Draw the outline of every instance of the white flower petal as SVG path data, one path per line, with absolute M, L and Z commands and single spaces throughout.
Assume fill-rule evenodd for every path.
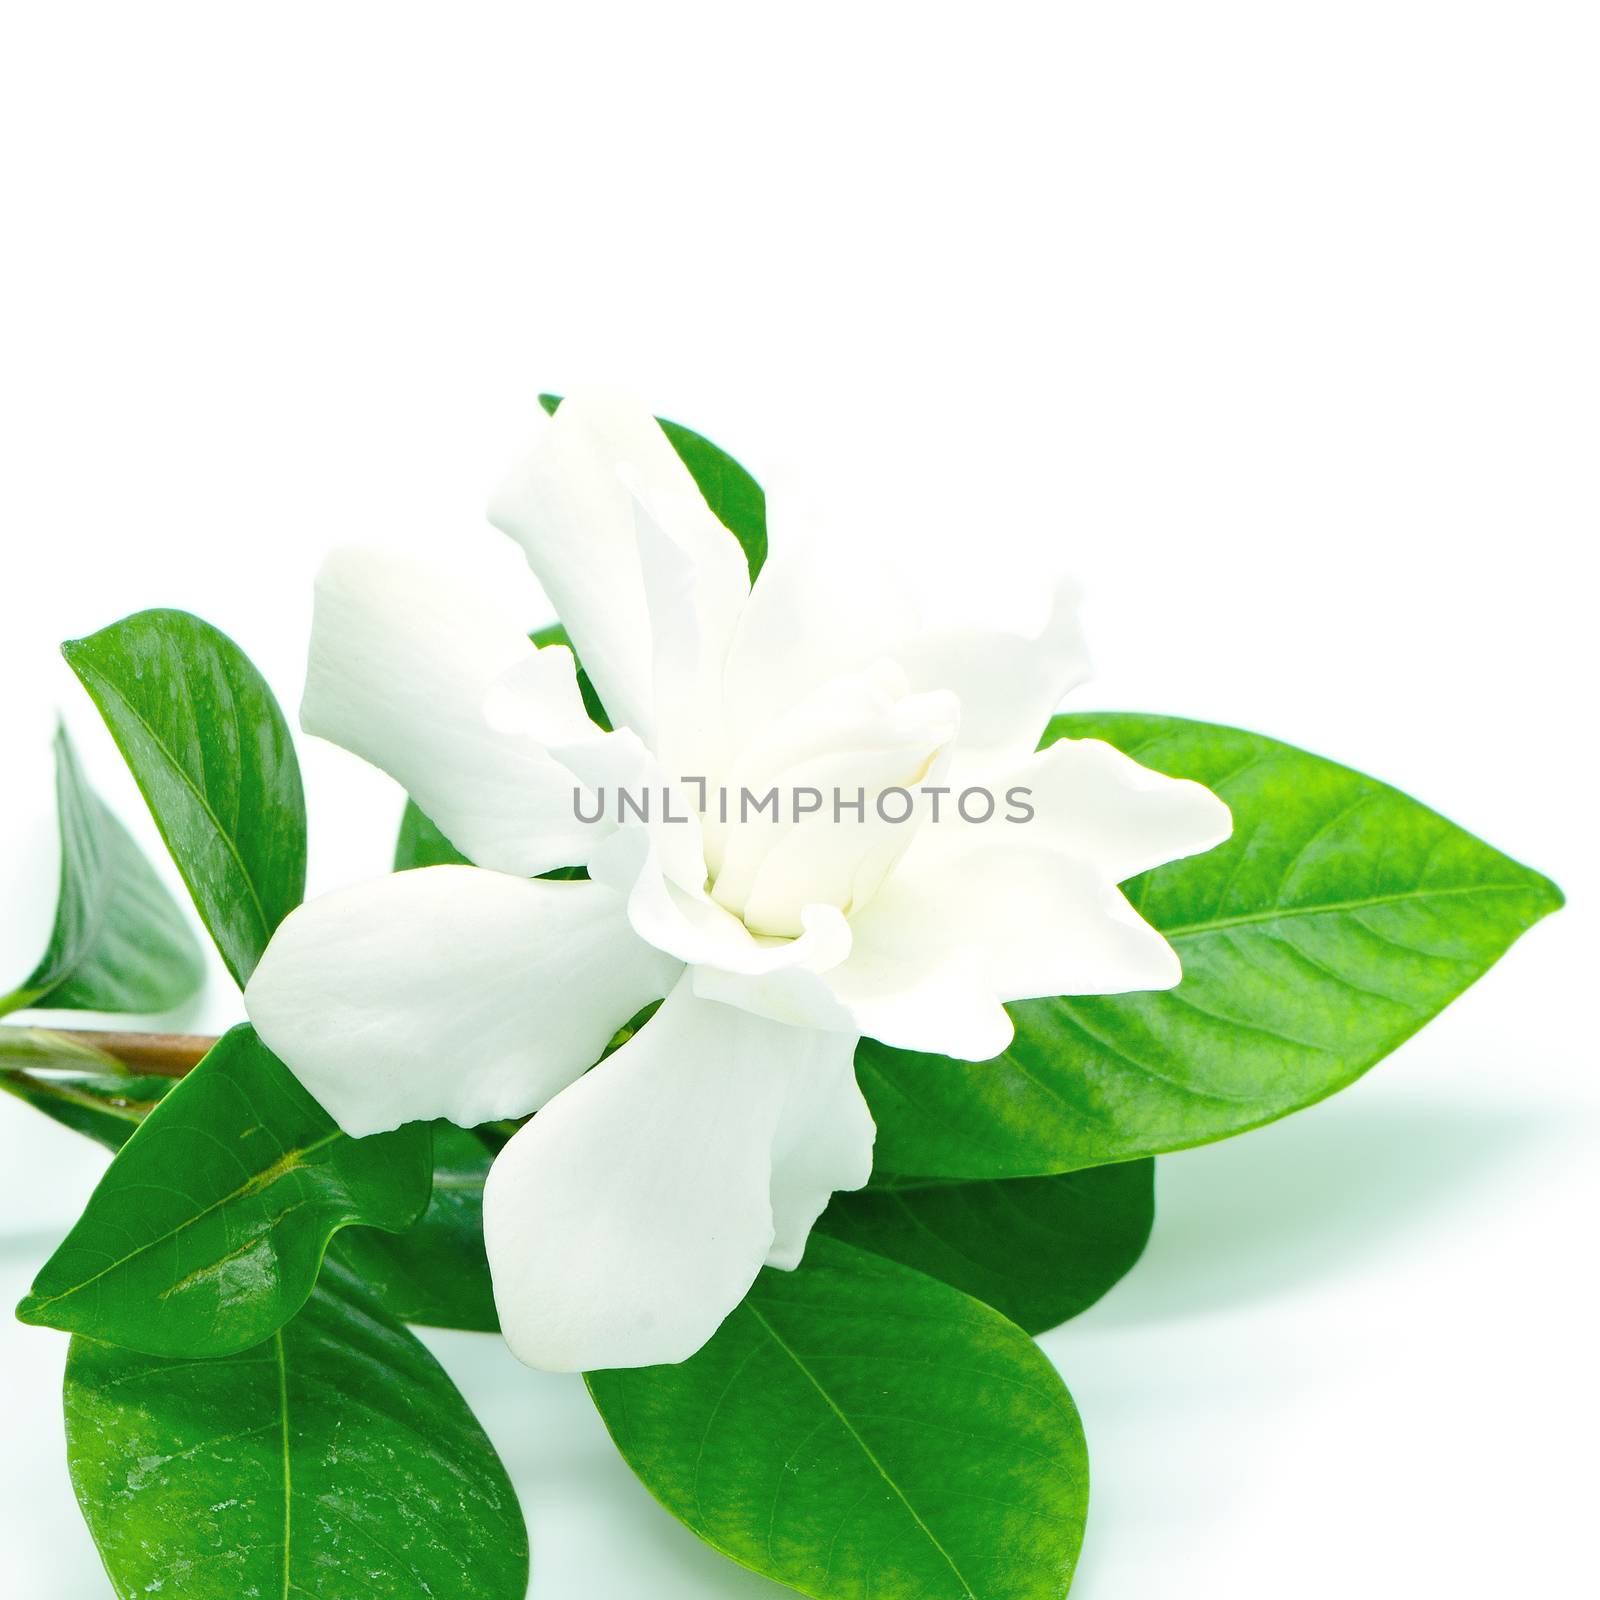
M 691 979 L 696 994 L 790 1026 L 858 1035 L 860 1031 L 852 1011 L 838 1000 L 825 975 L 841 964 L 849 952 L 851 935 L 848 924 L 834 906 L 807 907 L 804 934 L 787 946 L 761 947 L 774 958 L 761 970 L 735 970 L 724 964 L 691 966 Z
M 1003 831 L 1025 835 L 1030 843 L 1042 842 L 1095 866 L 1111 882 L 1122 882 L 1157 865 L 1211 849 L 1232 835 L 1232 817 L 1225 803 L 1199 783 L 1171 778 L 1145 767 L 1104 741 L 1063 739 L 988 777 L 1003 811 L 1005 793 L 1014 786 L 1028 787 L 1034 818 L 1025 824 L 999 824 Z M 941 833 L 945 841 L 958 839 L 963 825 L 957 820 Z
M 983 629 L 948 629 L 924 634 L 899 644 L 894 654 L 916 690 L 953 690 L 961 704 L 961 728 L 955 749 L 960 771 L 999 758 L 1031 752 L 1064 696 L 1089 678 L 1089 661 L 1078 616 L 1080 597 L 1076 586 L 1067 582 L 1057 589 L 1049 618 L 1036 637 Z
M 969 843 L 922 856 L 920 845 L 935 832 L 929 828 L 853 926 L 856 948 L 882 960 L 893 958 L 915 971 L 932 971 L 959 963 L 980 976 L 998 1000 L 1028 1000 L 1039 995 L 1120 994 L 1136 989 L 1170 989 L 1182 975 L 1170 945 L 1135 912 L 1109 877 L 1047 846 L 1000 839 L 974 828 Z M 849 962 L 827 975 L 836 993 L 848 998 Z
M 1015 1035 L 1012 1021 L 983 973 L 953 941 L 944 948 L 900 950 L 882 945 L 858 947 L 849 962 L 814 980 L 826 986 L 843 1026 L 898 1048 L 972 1061 L 988 1061 L 1006 1049 Z
M 622 898 L 598 883 L 522 879 L 465 866 L 413 870 L 330 894 L 298 908 L 279 927 L 247 987 L 244 1006 L 261 1037 L 348 1133 L 360 1137 L 414 1120 L 444 1117 L 466 1126 L 531 1112 L 590 1066 L 622 1023 L 671 987 L 681 967 L 631 933 Z
M 775 1233 L 766 1264 L 790 1271 L 800 1263 L 811 1228 L 835 1192 L 864 1187 L 871 1173 L 876 1127 L 856 1081 L 853 1058 L 857 1040 L 855 1035 L 833 1035 L 833 1058 L 812 1070 L 794 1073 L 779 1122 L 773 1150 L 772 1205 Z
M 929 776 L 959 728 L 960 706 L 948 692 L 909 693 L 905 674 L 895 663 L 881 659 L 863 670 L 833 679 L 778 717 L 740 752 L 726 784 L 728 820 L 707 810 L 707 858 L 714 875 L 711 895 L 762 934 L 796 935 L 801 906 L 822 900 L 847 912 L 865 903 L 917 831 L 915 793 Z M 891 797 L 909 811 L 886 822 L 876 803 L 884 790 L 903 787 L 912 798 Z M 754 808 L 767 796 L 776 797 L 771 815 Z M 815 811 L 799 815 L 802 794 Z
M 853 920 L 853 957 L 822 977 L 862 1032 L 893 1046 L 986 1060 L 1009 1042 L 1011 1030 L 997 1002 L 1066 994 L 1105 994 L 1173 987 L 1182 977 L 1178 958 L 1166 941 L 1137 915 L 1111 880 L 1084 863 L 1045 846 L 999 839 L 974 827 L 967 843 L 922 854 L 923 844 L 941 830 L 927 829 L 865 912 Z
M 458 849 L 481 866 L 527 876 L 584 860 L 600 839 L 573 816 L 573 776 L 550 756 L 533 727 L 548 741 L 598 733 L 583 711 L 570 652 L 554 648 L 537 652 L 517 625 L 449 577 L 397 556 L 347 549 L 331 556 L 319 575 L 302 723 L 307 732 L 337 743 L 392 775 Z M 490 687 L 513 671 L 520 678 L 528 725 L 514 732 L 492 726 L 484 710 Z
M 484 1195 L 485 1236 L 502 1329 L 514 1353 L 527 1364 L 549 1370 L 587 1370 L 682 1361 L 699 1349 L 748 1290 L 773 1244 L 773 1145 L 793 1077 L 824 1073 L 840 1049 L 834 1038 L 767 1022 L 695 997 L 685 981 L 638 1034 L 547 1105 L 508 1143 L 491 1169 Z
M 635 527 L 650 621 L 652 648 L 652 751 L 672 778 L 703 777 L 720 768 L 724 755 L 724 670 L 731 639 L 749 593 L 748 564 L 735 539 L 721 532 L 714 559 L 695 555 L 665 532 L 672 508 L 658 497 L 641 496 L 635 503 Z
M 604 877 L 625 889 L 649 856 L 668 880 L 694 895 L 704 893 L 706 870 L 702 827 L 692 794 L 669 782 L 664 767 L 630 729 L 554 749 L 552 753 L 594 792 L 596 804 L 604 801 L 603 831 L 614 831 L 620 836 L 598 845 L 590 860 L 591 876 Z M 623 794 L 631 798 L 626 808 L 620 803 Z M 593 807 L 583 813 L 593 817 Z
M 686 963 L 718 968 L 729 974 L 759 976 L 799 967 L 820 972 L 844 959 L 850 947 L 849 924 L 837 907 L 818 904 L 803 909 L 801 934 L 792 940 L 756 937 L 737 917 L 710 899 L 701 886 L 690 890 L 663 868 L 658 837 L 642 827 L 628 827 L 615 832 L 592 861 L 591 876 L 628 896 L 630 922 L 640 937 Z
M 769 492 L 767 503 L 771 548 L 737 625 L 727 658 L 725 712 L 730 753 L 742 749 L 776 718 L 834 678 L 860 671 L 873 661 L 894 654 L 894 647 L 914 631 L 915 617 L 902 589 L 884 575 L 866 572 L 860 551 L 853 560 L 829 559 L 824 543 L 807 524 L 807 512 L 790 497 Z
M 651 744 L 655 734 L 652 611 L 667 617 L 684 599 L 676 590 L 654 597 L 641 560 L 636 507 L 642 501 L 660 530 L 687 561 L 707 636 L 733 625 L 719 610 L 748 588 L 748 570 L 736 540 L 715 518 L 653 416 L 631 396 L 593 389 L 569 395 L 490 502 L 489 519 L 518 542 L 556 609 L 615 727 L 629 727 Z
M 1000 1002 L 1061 994 L 1108 994 L 1173 987 L 1182 977 L 1177 955 L 1135 912 L 1115 885 L 1152 866 L 1211 848 L 1229 835 L 1232 821 L 1225 805 L 1205 787 L 1152 772 L 1100 741 L 1062 740 L 986 777 L 997 804 L 995 819 L 977 825 L 963 821 L 958 805 L 946 805 L 938 825 L 926 826 L 874 900 L 852 919 L 852 954 L 820 977 L 862 1033 L 899 1047 L 981 1061 L 1008 1045 L 1012 1028 Z M 1007 823 L 1007 793 L 1015 786 L 1028 788 L 1033 820 Z

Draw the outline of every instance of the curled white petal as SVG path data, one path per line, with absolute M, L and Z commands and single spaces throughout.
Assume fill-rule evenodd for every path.
M 1030 753 L 1065 695 L 1089 679 L 1088 654 L 1079 619 L 1080 592 L 1074 583 L 1059 584 L 1045 625 L 1033 636 L 991 629 L 951 628 L 920 634 L 901 643 L 895 651 L 914 688 L 953 690 L 961 705 L 961 731 L 956 747 L 957 765 L 965 772 L 1001 758 Z
M 947 806 L 939 823 L 925 828 L 871 903 L 851 919 L 852 955 L 820 978 L 860 1032 L 902 1048 L 983 1061 L 1007 1047 L 1013 1032 L 1002 1002 L 1057 995 L 1118 993 L 1171 988 L 1181 980 L 1181 965 L 1171 946 L 1135 912 L 1117 885 L 1152 866 L 1211 848 L 1229 835 L 1232 821 L 1225 805 L 1203 786 L 1150 771 L 1102 742 L 1062 740 L 1007 767 L 992 769 L 986 785 L 1000 802 L 1015 785 L 1028 790 L 1029 821 L 1006 822 L 1009 806 L 984 823 L 965 822 L 958 805 Z
M 1104 741 L 1063 739 L 987 775 L 987 785 L 1001 797 L 1014 786 L 1026 788 L 1033 818 L 1024 824 L 985 823 L 988 834 L 1014 834 L 1094 866 L 1109 882 L 1120 883 L 1158 865 L 1212 849 L 1232 835 L 1232 817 L 1227 807 L 1213 792 L 1196 782 L 1172 778 L 1144 766 Z M 964 824 L 958 818 L 928 842 L 931 849 L 943 842 L 959 848 Z

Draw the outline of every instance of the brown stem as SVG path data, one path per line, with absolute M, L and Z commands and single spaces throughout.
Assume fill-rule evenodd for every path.
M 111 1057 L 135 1073 L 181 1078 L 194 1068 L 218 1041 L 215 1036 L 106 1030 L 73 1030 L 51 1029 L 53 1033 Z

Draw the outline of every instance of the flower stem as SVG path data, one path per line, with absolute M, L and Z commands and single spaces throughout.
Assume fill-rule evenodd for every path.
M 133 1073 L 180 1078 L 192 1070 L 217 1042 L 216 1036 L 109 1030 L 73 1030 L 51 1029 L 50 1033 L 112 1059 Z

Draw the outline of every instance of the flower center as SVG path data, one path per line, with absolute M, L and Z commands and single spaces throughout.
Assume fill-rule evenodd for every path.
M 772 722 L 730 762 L 725 779 L 708 787 L 704 826 L 710 894 L 758 936 L 788 938 L 802 933 L 802 911 L 809 905 L 828 904 L 848 915 L 870 899 L 911 841 L 923 810 L 918 788 L 936 774 L 959 725 L 959 702 L 947 691 L 912 693 L 903 669 L 885 659 L 827 684 Z

